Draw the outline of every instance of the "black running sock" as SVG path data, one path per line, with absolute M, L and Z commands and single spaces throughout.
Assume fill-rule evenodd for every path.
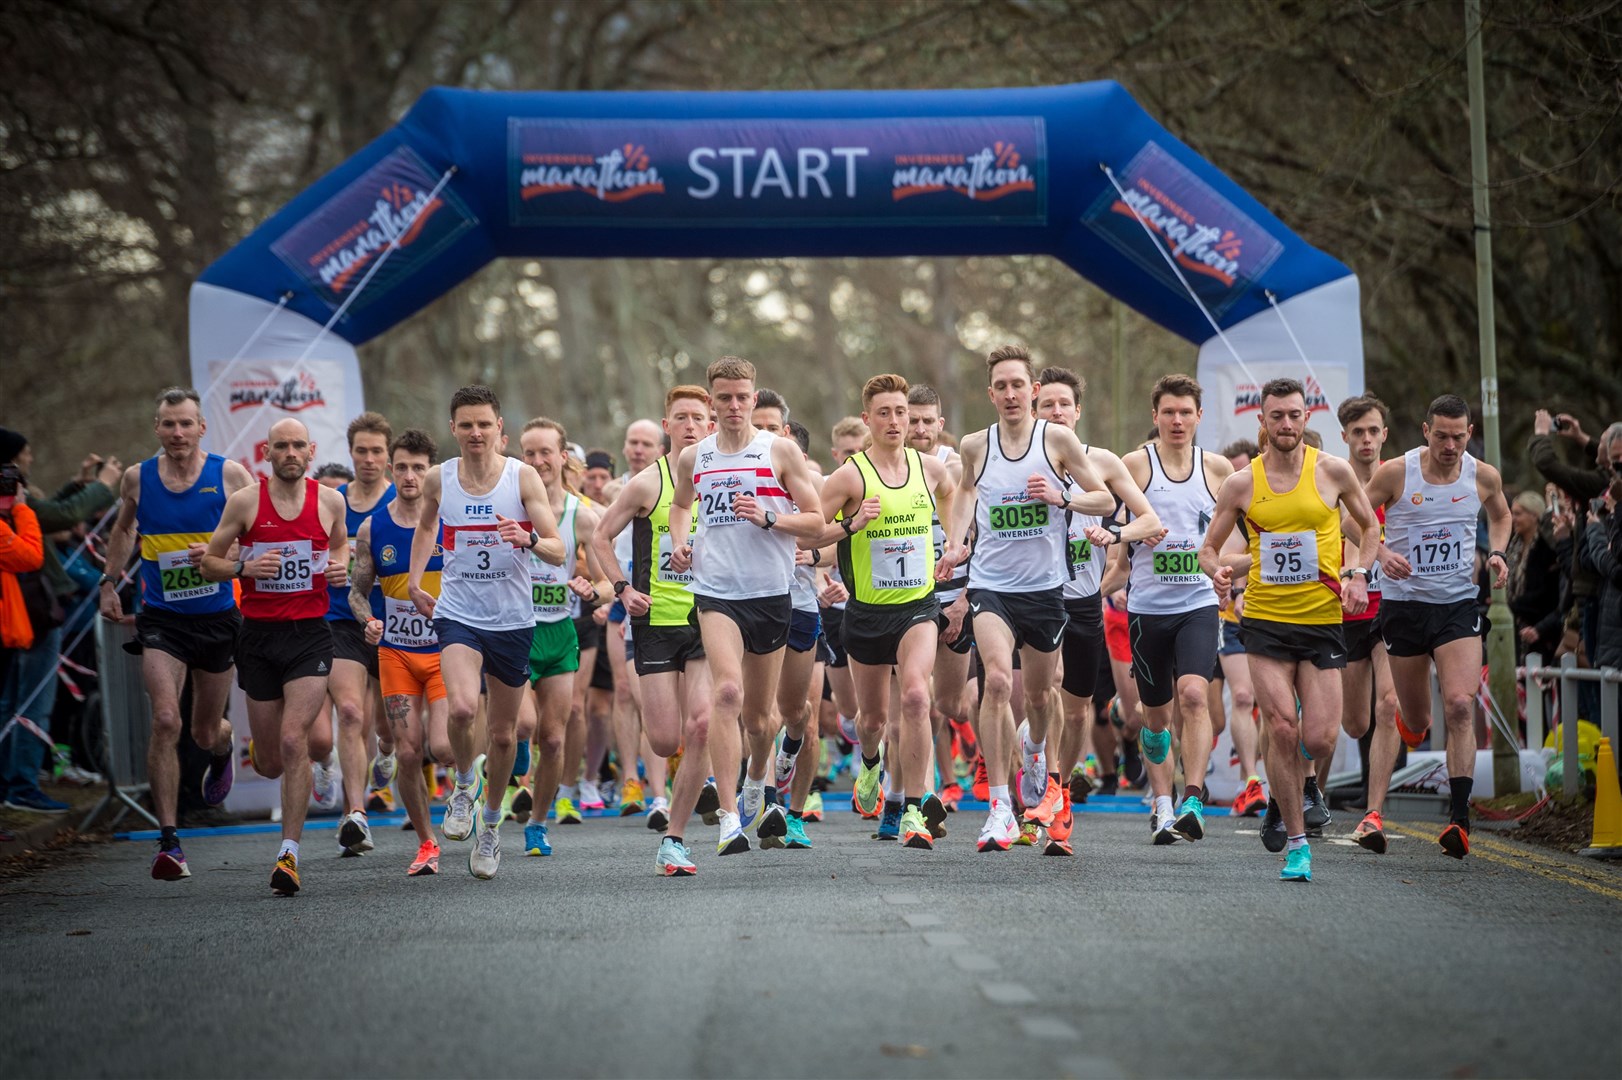
M 161 827 L 160 846 L 160 850 L 166 851 L 179 847 L 177 827 L 173 826 Z
M 864 766 L 870 768 L 877 767 L 880 762 L 880 758 L 877 754 L 870 757 L 864 754 L 861 759 Z
M 1473 787 L 1473 777 L 1450 777 L 1450 821 L 1459 825 L 1468 831 L 1469 821 L 1469 805 Z
M 1060 774 L 1056 772 L 1050 772 L 1049 775 L 1055 784 L 1059 784 L 1062 783 Z
M 787 812 L 789 818 L 796 820 L 803 820 L 803 816 L 802 812 L 796 811 L 790 808 Z
M 920 797 L 908 796 L 905 800 L 905 807 L 909 809 L 916 809 L 920 807 L 921 801 Z
M 1203 788 L 1198 786 L 1185 785 L 1184 795 L 1184 799 L 1193 798 L 1202 798 Z
M 792 738 L 785 733 L 782 740 L 781 747 L 781 751 L 790 757 L 794 757 L 799 751 L 803 744 L 803 738 Z
M 1310 776 L 1305 779 L 1303 789 L 1304 794 L 1315 797 L 1319 795 L 1318 785 L 1315 776 Z
M 903 805 L 901 801 L 886 798 L 884 806 L 886 812 L 894 811 L 899 813 Z

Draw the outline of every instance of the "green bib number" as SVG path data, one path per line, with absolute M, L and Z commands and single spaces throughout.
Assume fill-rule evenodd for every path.
M 1068 544 L 1068 554 L 1069 564 L 1073 567 L 1078 567 L 1088 564 L 1091 559 L 1092 550 L 1090 540 L 1085 538 L 1070 540 Z
M 1041 502 L 1029 502 L 1027 503 L 996 505 L 988 508 L 988 519 L 992 529 L 996 531 L 1025 530 L 1045 527 L 1048 523 L 1048 504 Z
M 1153 555 L 1153 573 L 1158 576 L 1176 576 L 1197 575 L 1201 573 L 1197 551 L 1179 551 L 1163 552 L 1155 551 Z
M 537 608 L 557 608 L 567 605 L 569 601 L 569 591 L 567 586 L 562 584 L 552 584 L 532 583 L 532 605 Z

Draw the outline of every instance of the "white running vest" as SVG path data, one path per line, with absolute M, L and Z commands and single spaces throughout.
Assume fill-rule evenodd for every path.
M 497 515 L 515 520 L 525 530 L 533 529 L 520 496 L 520 471 L 529 467 L 516 458 L 507 458 L 497 484 L 487 494 L 469 495 L 459 482 L 459 458 L 449 459 L 441 465 L 440 521 L 443 525 L 443 575 L 435 615 L 485 630 L 515 630 L 534 626 L 528 565 L 531 554 L 500 539 Z
M 694 512 L 699 528 L 694 544 L 693 593 L 719 599 L 740 600 L 790 594 L 796 539 L 788 534 L 758 527 L 732 513 L 732 499 L 741 494 L 754 494 L 761 509 L 781 515 L 793 512 L 793 504 L 771 465 L 771 448 L 777 436 L 761 429 L 743 449 L 735 453 L 720 452 L 717 434 L 711 434 L 697 445 L 693 480 L 695 491 Z
M 1066 577 L 1062 585 L 1062 595 L 1068 599 L 1084 599 L 1099 593 L 1105 552 L 1094 549 L 1090 541 L 1085 535 L 1085 529 L 1101 524 L 1102 517 L 1078 514 L 1067 510 L 1063 512 L 1066 522 Z M 1089 449 L 1084 445 L 1084 453 Z
M 548 564 L 532 553 L 528 556 L 533 620 L 537 624 L 551 624 L 576 617 L 578 599 L 568 587 L 574 562 L 572 554 L 576 548 L 576 514 L 581 500 L 576 496 L 566 492 L 564 509 L 558 524 L 558 531 L 570 556 L 560 567 Z
M 1421 449 L 1415 448 L 1404 454 L 1404 492 L 1386 511 L 1385 546 L 1408 559 L 1413 573 L 1405 579 L 1384 578 L 1382 599 L 1443 604 L 1476 598 L 1478 590 L 1473 577 L 1477 523 L 1481 508 L 1476 479 L 1477 461 L 1467 453 L 1462 456 L 1457 480 L 1449 484 L 1431 484 L 1424 479 L 1420 463 Z
M 1189 476 L 1181 481 L 1171 479 L 1166 472 L 1153 441 L 1145 447 L 1151 474 L 1143 492 L 1168 534 L 1154 549 L 1135 542 L 1129 546 L 1128 612 L 1135 614 L 1178 614 L 1220 604 L 1211 581 L 1198 566 L 1198 554 L 1214 512 L 1215 500 L 1206 480 L 1203 453 L 1196 443 L 1192 448 L 1192 468 Z
M 975 553 L 969 569 L 968 588 L 1009 592 L 1035 592 L 1058 588 L 1065 579 L 1065 525 L 1061 509 L 1027 495 L 1027 482 L 1033 474 L 1040 475 L 1057 490 L 1066 486 L 1048 459 L 1045 448 L 1046 420 L 1035 420 L 1027 448 L 1016 459 L 1003 456 L 997 423 L 987 429 L 985 458 L 977 480 Z

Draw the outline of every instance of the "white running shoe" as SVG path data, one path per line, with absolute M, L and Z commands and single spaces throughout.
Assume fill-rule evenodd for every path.
M 1173 828 L 1176 818 L 1175 813 L 1162 813 L 1152 810 L 1151 815 L 1151 821 L 1152 843 L 1157 846 L 1164 846 L 1177 843 L 1181 838 Z
M 781 806 L 774 804 L 765 808 L 756 824 L 756 833 L 762 849 L 782 848 L 786 847 L 787 821 L 786 814 Z
M 582 780 L 579 789 L 579 805 L 581 809 L 594 810 L 601 810 L 605 808 L 605 803 L 598 784 L 590 780 Z
M 991 808 L 977 844 L 979 852 L 1006 851 L 1019 839 L 1019 826 L 1008 803 L 1002 800 L 992 800 Z
M 329 810 L 336 808 L 341 791 L 340 774 L 330 754 L 328 760 L 321 762 L 311 762 L 312 782 L 312 800 L 320 809 Z
M 374 756 L 370 766 L 370 789 L 375 791 L 385 788 L 394 780 L 397 772 L 397 757 L 393 751 L 386 755 L 380 754 Z
M 729 855 L 750 851 L 750 842 L 737 814 L 722 809 L 719 813 L 720 825 L 720 837 L 717 849 L 719 855 Z
M 669 821 L 669 801 L 663 795 L 652 799 L 646 815 L 646 822 L 649 829 L 658 832 L 664 832 L 668 829 Z
M 354 857 L 374 849 L 374 843 L 366 816 L 362 811 L 353 811 L 345 817 L 338 831 L 338 842 L 340 846 L 340 855 L 344 857 Z
M 445 815 L 441 827 L 442 833 L 447 840 L 456 841 L 466 840 L 473 833 L 473 821 L 478 792 L 478 781 L 465 785 L 453 781 L 453 788 L 450 796 L 446 803 Z
M 477 835 L 469 853 L 469 869 L 471 874 L 477 878 L 487 880 L 494 877 L 500 864 L 499 826 L 484 822 L 482 804 L 475 808 L 475 816 L 477 823 Z
M 764 803 L 764 786 L 746 778 L 738 802 L 738 816 L 742 828 L 746 829 L 754 825 L 762 811 Z
M 797 755 L 791 755 L 779 749 L 776 754 L 774 765 L 774 784 L 779 794 L 779 798 L 786 800 L 789 796 L 789 790 L 795 774 L 796 768 Z
M 1048 777 L 1045 750 L 1031 753 L 1027 750 L 1026 736 L 1022 733 L 1020 737 L 1021 762 L 1020 789 L 1021 802 L 1027 807 L 1034 807 L 1041 803 L 1045 794 Z

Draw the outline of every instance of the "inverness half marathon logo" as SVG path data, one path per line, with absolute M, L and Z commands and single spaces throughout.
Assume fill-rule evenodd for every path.
M 246 379 L 232 383 L 229 394 L 229 411 L 234 413 L 244 409 L 270 406 L 292 414 L 314 407 L 323 407 L 326 403 L 321 390 L 314 377 L 302 372 L 281 381 L 270 379 Z
M 1234 392 L 1233 415 L 1238 416 L 1248 413 L 1260 413 L 1262 397 L 1261 387 L 1251 381 L 1236 384 Z M 1304 382 L 1305 396 L 1308 414 L 1330 411 L 1330 402 L 1327 394 L 1316 380 L 1309 377 Z
M 581 193 L 605 202 L 623 202 L 646 195 L 665 193 L 664 181 L 643 145 L 626 143 L 599 154 L 536 152 L 522 154 L 518 193 L 523 200 L 571 192 Z
M 957 153 L 895 154 L 891 188 L 892 200 L 898 202 L 918 196 L 951 191 L 974 201 L 991 201 L 1019 192 L 1035 192 L 1036 178 L 1029 166 L 1023 163 L 1015 142 L 995 141 L 992 145 L 967 154 Z
M 1239 276 L 1244 244 L 1243 238 L 1232 230 L 1201 222 L 1193 213 L 1145 178 L 1139 178 L 1134 186 L 1126 190 L 1124 199 L 1117 198 L 1111 207 L 1111 211 L 1128 217 L 1139 216 L 1165 245 L 1177 263 L 1187 271 L 1212 277 L 1225 286 L 1231 286 Z

